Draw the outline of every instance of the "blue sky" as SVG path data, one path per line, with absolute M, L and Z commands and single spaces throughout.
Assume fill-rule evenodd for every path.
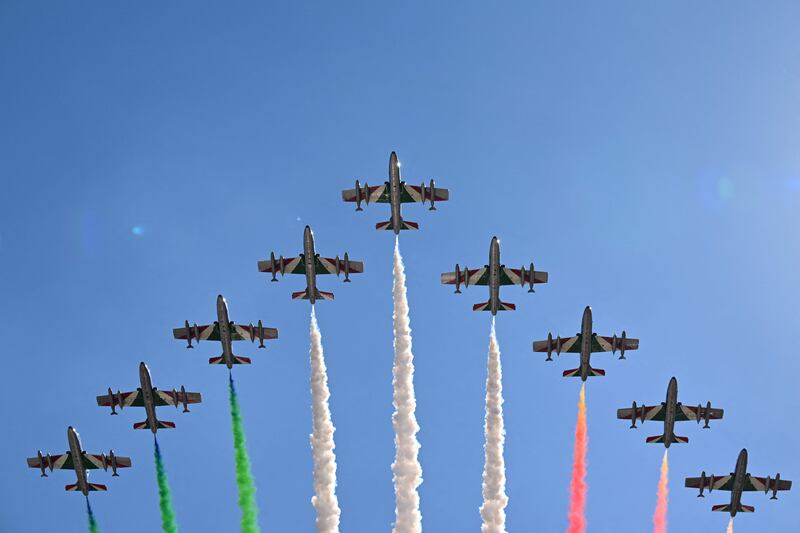
M 640 532 L 650 529 L 662 448 L 643 443 L 660 428 L 653 423 L 635 432 L 614 417 L 617 407 L 662 401 L 670 376 L 677 376 L 682 402 L 712 402 L 726 410 L 725 419 L 704 432 L 689 422 L 678 429 L 691 444 L 672 447 L 669 517 L 672 531 L 724 531 L 728 518 L 709 509 L 727 495 L 698 499 L 681 485 L 684 476 L 731 472 L 739 449 L 749 448 L 752 474 L 800 479 L 796 348 L 798 281 L 800 45 L 796 30 L 800 7 L 792 2 L 554 3 L 372 2 L 280 4 L 185 2 L 130 4 L 0 2 L 0 178 L 0 289 L 4 293 L 5 438 L 1 439 L 0 531 L 84 531 L 83 497 L 62 491 L 72 474 L 59 472 L 44 480 L 23 464 L 37 450 L 63 452 L 68 424 L 77 427 L 89 452 L 113 449 L 135 461 L 119 478 L 95 474 L 110 490 L 91 499 L 103 531 L 156 531 L 159 521 L 151 438 L 130 428 L 145 415 L 136 409 L 111 418 L 93 399 L 108 388 L 136 388 L 138 361 L 148 362 L 157 387 L 200 390 L 205 400 L 187 416 L 164 408 L 160 416 L 179 425 L 160 439 L 183 531 L 236 531 L 238 520 L 225 369 L 205 364 L 220 348 L 209 343 L 190 352 L 171 338 L 171 327 L 214 320 L 214 297 L 223 292 L 236 322 L 263 321 L 281 332 L 267 350 L 237 347 L 255 363 L 236 372 L 264 531 L 312 531 L 308 327 L 309 305 L 288 299 L 302 278 L 271 284 L 256 269 L 257 259 L 300 252 L 303 225 L 314 227 L 319 253 L 365 260 L 366 272 L 347 285 L 331 278 L 319 283 L 338 298 L 318 305 L 331 388 L 343 532 L 388 531 L 393 519 L 391 397 L 391 234 L 372 229 L 389 211 L 373 205 L 357 215 L 339 196 L 357 178 L 375 185 L 385 178 L 389 152 L 397 150 L 410 183 L 435 178 L 452 196 L 436 213 L 410 205 L 405 218 L 421 223 L 421 232 L 402 235 L 413 327 L 421 449 L 423 526 L 427 531 L 475 531 L 480 524 L 484 389 L 490 316 L 469 310 L 487 294 L 477 286 L 456 297 L 438 278 L 455 264 L 484 265 L 491 235 L 501 237 L 504 263 L 517 268 L 532 261 L 551 278 L 534 296 L 512 286 L 501 293 L 519 309 L 498 317 L 498 334 L 504 366 L 508 530 L 563 531 L 579 381 L 563 379 L 560 372 L 577 364 L 571 355 L 549 364 L 530 351 L 531 340 L 576 333 L 584 305 L 592 305 L 598 333 L 626 330 L 642 344 L 624 363 L 600 354 L 593 361 L 609 375 L 588 382 L 589 458 L 588 521 L 591 532 Z M 775 503 L 758 493 L 744 499 L 758 510 L 736 520 L 736 532 L 793 531 L 800 526 L 797 489 Z

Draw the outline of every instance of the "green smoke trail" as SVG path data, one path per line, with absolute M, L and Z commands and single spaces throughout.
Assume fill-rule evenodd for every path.
M 154 434 L 154 453 L 159 494 L 159 501 L 162 523 L 162 528 L 165 533 L 177 533 L 178 529 L 172 504 L 171 493 L 168 482 L 159 445 Z
M 241 533 L 260 533 L 257 521 L 258 511 L 255 499 L 255 483 L 251 472 L 250 461 L 246 450 L 244 429 L 233 379 L 229 374 L 229 393 L 235 452 L 236 478 L 239 495 L 239 505 L 242 512 L 241 523 Z
M 94 516 L 88 497 L 86 499 L 89 528 L 90 533 L 99 533 L 99 528 Z

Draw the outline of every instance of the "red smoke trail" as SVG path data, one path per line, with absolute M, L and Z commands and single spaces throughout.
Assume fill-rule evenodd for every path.
M 668 457 L 668 450 L 665 450 L 661 465 L 660 476 L 658 487 L 657 503 L 653 519 L 654 533 L 667 533 L 667 514 L 668 492 L 668 478 L 669 474 Z
M 728 533 L 733 533 L 733 518 L 731 518 L 728 525 L 727 532 Z
M 588 442 L 586 418 L 585 387 L 585 383 L 581 389 L 578 407 L 578 414 L 575 435 L 575 441 L 573 469 L 570 484 L 570 504 L 568 518 L 568 533 L 585 533 L 586 527 L 585 509 L 587 486 L 585 479 L 586 475 L 586 455 L 588 447 Z

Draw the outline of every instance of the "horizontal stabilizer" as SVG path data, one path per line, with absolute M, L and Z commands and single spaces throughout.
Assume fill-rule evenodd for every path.
M 577 369 L 572 369 L 563 371 L 562 376 L 565 377 L 580 377 L 580 368 L 575 368 Z
M 473 306 L 473 311 L 491 311 L 491 301 L 487 301 L 487 302 L 475 304 Z M 516 310 L 515 304 L 503 302 L 499 302 L 498 311 L 512 311 Z
M 712 506 L 712 511 L 717 512 L 724 512 L 731 513 L 731 504 L 722 504 L 720 505 L 716 505 Z M 744 505 L 740 504 L 737 512 L 751 513 L 756 511 L 754 506 Z
M 646 443 L 664 443 L 665 441 L 664 434 L 656 436 L 648 437 L 647 436 Z M 689 438 L 681 436 L 673 435 L 670 442 L 673 443 L 681 443 L 685 444 L 689 442 Z
M 291 296 L 293 300 L 306 299 L 311 299 L 307 290 L 302 290 L 304 291 L 293 292 Z
M 399 230 L 419 230 L 419 224 L 415 222 L 401 220 L 400 226 Z M 395 229 L 394 225 L 391 220 L 383 222 L 376 223 L 376 230 L 393 230 Z
M 157 423 L 157 429 L 172 429 L 176 427 L 175 422 L 166 421 L 162 421 L 158 420 Z M 141 422 L 133 424 L 133 428 L 137 430 L 142 429 L 150 429 L 150 423 L 146 420 Z
M 225 364 L 225 360 L 224 356 L 218 356 L 220 357 L 215 357 L 209 358 L 209 364 Z
M 251 359 L 247 357 L 235 356 L 234 357 L 234 364 L 251 364 Z
M 330 301 L 334 300 L 334 295 L 332 292 L 318 291 L 317 292 L 317 299 L 326 300 Z
M 315 298 L 319 300 L 326 300 L 331 301 L 335 299 L 333 292 L 327 292 L 316 290 Z M 305 290 L 292 293 L 292 299 L 297 300 L 303 299 L 307 300 L 311 299 L 307 288 Z
M 91 493 L 91 491 L 107 491 L 107 486 L 100 484 L 88 483 L 88 489 Z M 79 484 L 69 484 L 65 486 L 65 491 L 80 491 Z

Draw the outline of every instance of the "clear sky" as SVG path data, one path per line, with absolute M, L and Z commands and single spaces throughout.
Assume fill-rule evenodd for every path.
M 749 448 L 751 473 L 800 480 L 797 373 L 800 171 L 800 46 L 797 2 L 435 2 L 137 2 L 30 2 L 0 1 L 0 290 L 3 294 L 4 429 L 0 447 L 0 531 L 85 531 L 83 496 L 63 492 L 73 473 L 57 472 L 42 480 L 23 460 L 37 451 L 64 452 L 67 425 L 76 425 L 89 452 L 113 450 L 133 458 L 134 467 L 115 479 L 100 471 L 91 477 L 110 489 L 91 497 L 103 532 L 157 531 L 159 518 L 151 436 L 130 427 L 145 416 L 139 408 L 111 418 L 93 399 L 108 388 L 133 390 L 139 361 L 149 363 L 157 387 L 202 391 L 205 400 L 187 415 L 162 407 L 159 415 L 178 424 L 160 437 L 181 531 L 235 531 L 239 525 L 225 369 L 205 363 L 220 352 L 218 343 L 187 350 L 170 333 L 186 319 L 205 324 L 214 319 L 214 297 L 226 295 L 234 322 L 263 321 L 281 332 L 267 350 L 236 346 L 254 365 L 235 368 L 264 531 L 313 531 L 308 338 L 309 304 L 288 298 L 304 284 L 298 276 L 271 285 L 255 264 L 270 254 L 299 254 L 304 224 L 314 227 L 319 253 L 365 260 L 366 272 L 345 286 L 336 278 L 319 281 L 338 298 L 317 305 L 331 387 L 343 532 L 388 532 L 393 519 L 391 396 L 391 233 L 372 229 L 389 211 L 373 204 L 359 214 L 339 196 L 357 178 L 375 185 L 385 179 L 389 152 L 397 150 L 410 183 L 435 178 L 452 196 L 436 213 L 408 205 L 405 218 L 419 222 L 422 231 L 402 234 L 413 328 L 422 467 L 421 506 L 426 531 L 477 531 L 480 521 L 485 376 L 490 316 L 470 309 L 488 296 L 481 286 L 456 296 L 438 280 L 454 263 L 483 266 L 493 234 L 502 239 L 503 262 L 516 268 L 532 261 L 551 278 L 534 296 L 515 286 L 501 291 L 519 310 L 497 317 L 505 388 L 509 531 L 564 531 L 579 380 L 561 378 L 561 371 L 578 365 L 573 355 L 548 363 L 531 351 L 531 340 L 576 333 L 584 305 L 592 305 L 599 334 L 623 330 L 642 341 L 626 362 L 604 354 L 592 359 L 608 376 L 588 382 L 590 532 L 640 532 L 650 530 L 662 448 L 643 441 L 661 429 L 655 422 L 635 432 L 614 417 L 616 408 L 663 401 L 669 377 L 678 377 L 680 400 L 693 405 L 712 400 L 726 415 L 708 431 L 686 422 L 677 429 L 691 443 L 672 447 L 669 518 L 672 532 L 725 531 L 727 516 L 709 511 L 728 494 L 699 499 L 682 484 L 685 476 L 730 473 L 740 448 Z M 744 497 L 757 513 L 737 518 L 736 532 L 798 531 L 798 486 L 776 503 L 757 493 Z

